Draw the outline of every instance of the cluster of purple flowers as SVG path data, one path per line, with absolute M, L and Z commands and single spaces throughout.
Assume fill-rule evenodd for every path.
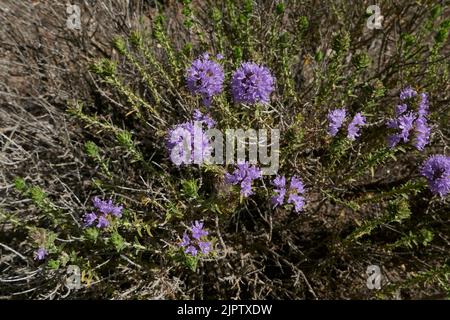
M 343 107 L 342 109 L 338 109 L 332 110 L 329 113 L 327 118 L 329 123 L 328 128 L 328 133 L 332 136 L 336 136 L 344 121 L 345 121 L 346 115 L 346 111 Z
M 302 180 L 296 176 L 291 177 L 289 187 L 287 187 L 286 178 L 285 176 L 277 176 L 271 183 L 275 186 L 274 191 L 276 195 L 271 198 L 274 207 L 285 205 L 285 203 L 294 205 L 294 209 L 297 213 L 301 211 L 305 204 L 305 198 L 304 196 L 305 190 Z M 240 184 L 241 188 L 240 193 L 243 197 L 247 197 L 253 194 L 252 187 L 252 181 L 262 177 L 261 170 L 255 166 L 251 166 L 246 162 L 238 165 L 232 174 L 228 173 L 225 174 L 225 182 L 234 185 Z
M 450 191 L 450 157 L 442 155 L 433 155 L 428 158 L 424 163 L 421 169 L 421 173 L 428 181 L 429 187 L 431 192 L 441 197 L 445 197 Z
M 349 123 L 348 127 L 348 131 L 347 138 L 352 141 L 354 141 L 359 135 L 359 133 L 360 127 L 366 124 L 366 119 L 362 114 L 358 112 L 353 118 L 351 122 Z
M 229 184 L 235 185 L 240 184 L 241 188 L 240 192 L 243 197 L 247 197 L 253 194 L 252 188 L 252 184 L 253 180 L 261 178 L 262 174 L 260 169 L 255 166 L 248 165 L 250 164 L 246 162 L 237 165 L 237 167 L 232 174 L 228 173 L 225 174 L 225 182 Z
M 414 146 L 420 151 L 429 143 L 431 130 L 428 124 L 427 116 L 429 111 L 428 97 L 426 93 L 418 94 L 412 87 L 405 87 L 400 94 L 401 104 L 396 107 L 395 118 L 388 121 L 387 126 L 397 131 L 388 137 L 388 143 L 391 148 L 402 142 L 408 142 L 412 131 L 414 131 Z M 169 133 L 167 144 L 173 162 L 178 165 L 184 163 L 201 163 L 203 159 L 210 156 L 212 151 L 211 141 L 203 131 L 203 127 L 212 128 L 217 124 L 207 115 L 202 114 L 199 110 L 195 110 L 193 117 L 194 121 L 189 121 L 175 126 Z M 231 76 L 231 93 L 235 102 L 251 104 L 260 103 L 268 103 L 274 88 L 275 80 L 269 69 L 264 66 L 251 62 L 243 62 Z M 213 96 L 219 94 L 223 90 L 224 73 L 222 67 L 205 53 L 199 58 L 194 60 L 187 72 L 187 86 L 192 93 L 202 95 L 205 106 L 210 106 Z M 287 188 L 286 176 L 278 176 L 272 181 L 276 195 L 271 199 L 275 207 L 286 204 L 293 204 L 296 212 L 301 211 L 305 204 L 303 181 L 293 175 Z M 435 156 L 428 159 L 421 172 L 428 180 L 431 191 L 442 196 L 449 192 L 449 162 L 447 157 L 441 156 Z M 238 164 L 233 174 L 225 173 L 225 183 L 241 186 L 240 192 L 243 197 L 247 197 L 253 194 L 252 186 L 253 180 L 261 178 L 261 170 L 256 167 L 245 163 Z M 334 137 L 339 133 L 348 116 L 345 108 L 331 110 L 328 114 L 328 134 Z M 366 125 L 366 118 L 359 111 L 347 123 L 347 139 L 354 142 L 360 135 L 361 128 Z M 189 245 L 189 237 L 185 233 L 182 244 L 186 247 L 186 251 L 194 255 L 197 253 L 195 246 Z M 408 104 L 412 103 L 417 97 L 421 97 L 416 111 L 409 108 Z M 174 148 L 187 141 L 183 138 L 187 135 L 191 138 L 187 140 L 188 148 L 179 148 L 174 152 Z M 196 131 L 195 122 L 201 122 L 200 132 Z M 200 152 L 192 152 L 193 146 L 200 147 Z M 217 55 L 216 61 L 224 57 Z M 200 249 L 205 245 L 199 245 Z
M 193 61 L 193 62 L 187 71 L 187 84 L 188 88 L 192 93 L 201 95 L 205 106 L 209 107 L 211 105 L 212 97 L 218 94 L 222 91 L 224 78 L 224 73 L 220 64 L 210 59 L 209 54 L 204 53 L 201 57 Z M 220 56 L 216 57 L 220 59 Z
M 197 256 L 199 249 L 202 254 L 206 255 L 211 252 L 211 243 L 205 239 L 208 234 L 208 231 L 204 230 L 204 223 L 201 221 L 194 221 L 191 227 L 191 232 L 192 240 L 186 231 L 185 231 L 183 235 L 182 240 L 179 245 L 183 248 L 185 253 L 193 256 Z
M 254 104 L 259 102 L 264 103 L 268 103 L 269 101 L 270 95 L 274 89 L 274 79 L 268 68 L 264 67 L 252 62 L 245 62 L 232 74 L 231 87 L 232 93 L 235 103 L 243 103 Z
M 344 107 L 340 109 L 336 109 L 329 112 L 327 117 L 329 123 L 328 128 L 328 132 L 330 136 L 336 136 L 343 124 L 346 118 L 346 111 Z M 355 114 L 355 115 L 348 125 L 347 132 L 347 138 L 353 142 L 360 134 L 360 128 L 366 124 L 366 118 L 359 112 Z
M 86 227 L 90 227 L 94 225 L 98 228 L 107 228 L 110 224 L 111 217 L 119 218 L 122 216 L 123 206 L 119 205 L 119 206 L 115 205 L 111 199 L 107 200 L 102 200 L 98 197 L 94 197 L 92 201 L 94 206 L 97 210 L 97 212 L 86 213 L 83 218 L 84 226 Z
M 417 112 L 409 109 L 405 101 L 411 100 L 417 96 L 417 92 L 410 87 L 401 90 L 400 97 L 403 103 L 397 106 L 395 110 L 395 118 L 388 121 L 387 123 L 387 127 L 398 131 L 388 137 L 388 144 L 390 148 L 392 148 L 402 141 L 405 143 L 409 141 L 411 131 L 415 131 L 415 136 L 413 144 L 418 150 L 422 151 L 429 142 L 431 130 L 428 124 L 427 118 L 429 106 L 428 101 L 428 97 L 426 93 L 420 94 L 420 100 Z
M 289 188 L 287 188 L 286 184 L 286 180 L 285 176 L 277 176 L 272 183 L 275 187 L 274 192 L 275 190 L 276 195 L 272 197 L 272 202 L 274 205 L 274 207 L 281 206 L 286 203 L 286 194 L 287 196 L 287 203 L 294 205 L 294 210 L 298 213 L 303 210 L 305 203 L 305 199 L 303 195 L 305 191 L 304 185 L 300 178 L 293 176 L 290 181 Z
M 202 163 L 204 159 L 210 156 L 213 150 L 210 139 L 206 133 L 206 126 L 209 130 L 215 126 L 215 121 L 207 115 L 202 113 L 196 109 L 193 115 L 193 121 L 188 121 L 177 125 L 171 129 L 169 131 L 166 145 L 172 162 L 177 165 L 196 163 Z
M 274 89 L 274 84 L 275 80 L 269 69 L 264 66 L 251 62 L 243 62 L 240 66 L 233 74 L 231 80 L 231 91 L 233 98 L 236 103 L 245 103 L 249 104 L 262 103 L 269 103 L 270 96 Z M 224 78 L 224 73 L 222 67 L 216 62 L 211 60 L 208 53 L 204 53 L 190 65 L 187 71 L 187 86 L 191 93 L 202 95 L 204 106 L 210 107 L 213 95 L 218 95 L 222 91 Z M 215 59 L 219 60 L 224 57 L 218 54 Z

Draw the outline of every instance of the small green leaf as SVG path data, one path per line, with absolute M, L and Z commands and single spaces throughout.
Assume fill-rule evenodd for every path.
M 26 192 L 28 188 L 24 179 L 19 177 L 14 180 L 14 184 L 17 191 L 24 193 Z
M 118 252 L 119 252 L 125 248 L 125 242 L 122 236 L 121 236 L 117 231 L 112 233 L 110 240 L 113 245 L 117 251 Z
M 53 259 L 48 261 L 48 267 L 55 270 L 59 269 L 60 265 L 60 264 L 59 260 L 53 260 Z
M 94 242 L 94 244 L 97 240 L 99 235 L 99 232 L 97 228 L 89 228 L 85 229 L 85 237 L 89 240 Z

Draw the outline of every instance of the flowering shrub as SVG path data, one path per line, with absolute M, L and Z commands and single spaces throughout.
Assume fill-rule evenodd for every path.
M 120 293 L 127 292 L 126 298 L 310 299 L 327 298 L 393 298 L 407 290 L 410 297 L 450 289 L 445 280 L 450 274 L 446 253 L 449 249 L 449 225 L 450 161 L 448 155 L 448 58 L 447 41 L 450 25 L 441 5 L 413 4 L 404 9 L 386 3 L 383 15 L 399 16 L 396 27 L 387 18 L 382 31 L 366 29 L 364 2 L 344 2 L 318 10 L 316 1 L 281 1 L 276 2 L 230 1 L 209 1 L 205 4 L 185 1 L 152 15 L 151 23 L 114 38 L 112 57 L 96 59 L 88 70 L 96 93 L 92 101 L 70 100 L 68 112 L 84 146 L 84 154 L 72 162 L 80 166 L 80 173 L 71 175 L 71 190 L 64 184 L 50 194 L 44 190 L 54 181 L 39 186 L 29 177 L 15 179 L 15 196 L 25 198 L 36 217 L 19 223 L 22 211 L 9 206 L 12 223 L 26 235 L 30 263 L 51 275 L 63 274 L 69 265 L 77 265 L 83 273 L 82 288 L 70 292 L 77 297 L 123 298 Z M 225 130 L 238 129 L 280 129 L 279 164 L 276 175 L 266 175 L 258 152 L 258 161 L 206 162 L 207 158 L 217 155 L 216 138 L 206 134 L 210 129 Z M 379 291 L 369 291 L 361 279 L 369 265 L 381 265 L 391 277 Z M 71 206 L 60 205 L 70 199 Z

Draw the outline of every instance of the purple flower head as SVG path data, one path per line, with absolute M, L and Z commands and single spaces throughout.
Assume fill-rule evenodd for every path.
M 184 164 L 190 164 L 192 161 L 192 147 L 193 143 L 192 138 L 193 133 L 192 122 L 184 122 L 186 123 L 179 124 L 175 126 L 171 129 L 169 129 L 167 137 L 166 146 L 168 151 L 170 155 L 170 159 L 177 165 Z
M 305 204 L 305 199 L 303 196 L 293 193 L 291 193 L 288 198 L 288 200 L 287 202 L 291 204 L 294 204 L 294 210 L 298 213 L 303 210 L 303 208 Z
M 231 174 L 227 172 L 225 174 L 225 183 L 235 185 L 241 182 L 245 177 L 246 173 L 244 170 L 240 170 L 239 167 L 238 168 L 234 170 L 232 174 Z
M 203 254 L 208 254 L 211 250 L 211 243 L 207 239 L 209 232 L 204 229 L 204 225 L 203 221 L 196 220 L 192 224 L 190 230 L 192 236 L 192 240 L 186 231 L 183 233 L 182 241 L 178 244 L 180 248 L 184 248 L 184 252 L 193 256 L 197 255 L 199 251 Z
M 191 254 L 192 256 L 196 256 L 198 252 L 198 250 L 193 246 L 191 245 L 187 247 L 184 252 L 187 254 Z
M 410 132 L 413 128 L 415 119 L 416 119 L 416 115 L 412 112 L 407 112 L 409 113 L 404 113 L 400 115 L 397 119 L 392 119 L 388 121 L 387 126 L 390 128 L 400 130 L 400 131 L 388 137 L 388 144 L 390 148 L 395 147 L 400 141 L 407 142 L 409 139 Z
M 418 150 L 423 151 L 425 146 L 429 143 L 431 131 L 429 124 L 428 126 L 427 116 L 429 112 L 429 108 L 428 93 L 420 93 L 420 101 L 416 110 L 412 111 L 408 111 L 408 105 L 404 103 L 396 107 L 395 112 L 395 119 L 390 119 L 387 123 L 387 127 L 398 131 L 388 136 L 388 146 L 392 148 L 402 141 L 406 143 L 409 141 L 410 132 L 414 131 L 415 135 L 414 136 L 413 144 Z M 419 94 L 409 86 L 401 91 L 400 98 L 402 100 L 407 100 L 415 97 Z
M 109 220 L 107 219 L 105 215 L 101 215 L 98 219 L 98 222 L 96 226 L 101 229 L 103 228 L 107 228 L 110 224 Z
M 429 187 L 432 193 L 438 195 L 443 198 L 450 192 L 450 157 L 442 155 L 433 155 L 428 158 L 423 165 L 421 169 L 421 174 L 426 177 L 428 181 Z
M 401 91 L 400 95 L 400 99 L 403 100 L 409 99 L 415 97 L 417 94 L 417 92 L 409 86 L 408 86 Z
M 327 117 L 329 122 L 328 128 L 328 132 L 331 136 L 335 137 L 338 132 L 344 121 L 346 116 L 346 112 L 345 108 L 341 108 L 343 109 L 336 109 L 329 112 Z
M 354 117 L 348 126 L 348 133 L 347 138 L 352 141 L 354 141 L 359 135 L 359 133 L 360 127 L 366 124 L 366 119 L 359 111 Z
M 85 227 L 89 227 L 93 225 L 95 222 L 97 218 L 97 215 L 93 212 L 89 213 L 86 213 L 83 218 L 84 225 Z
M 208 235 L 208 231 L 207 231 L 203 229 L 204 223 L 200 221 L 194 221 L 194 222 L 191 228 L 192 230 L 192 236 L 193 238 L 198 240 L 202 238 L 203 237 Z
M 286 189 L 284 188 L 279 188 L 274 190 L 276 194 L 276 195 L 271 198 L 272 203 L 274 206 L 275 207 L 283 205 L 284 203 L 285 198 L 286 194 Z
M 302 195 L 305 191 L 304 185 L 300 178 L 293 176 L 291 179 L 289 194 L 287 203 L 294 204 L 294 210 L 298 213 L 303 210 L 303 208 L 305 204 L 305 199 Z
M 284 204 L 284 201 L 286 193 L 286 180 L 285 176 L 277 176 L 272 182 L 272 184 L 276 187 L 274 190 L 276 194 L 277 195 L 273 196 L 271 200 L 274 207 L 280 206 Z
M 209 107 L 213 96 L 219 94 L 222 90 L 224 78 L 224 73 L 220 64 L 209 59 L 209 55 L 206 53 L 199 58 L 193 61 L 190 67 L 188 68 L 186 77 L 188 89 L 194 94 L 201 95 L 205 106 Z
M 226 183 L 235 185 L 240 183 L 241 188 L 240 192 L 242 196 L 247 197 L 253 194 L 252 187 L 252 181 L 261 178 L 262 174 L 260 169 L 255 166 L 251 166 L 248 162 L 243 162 L 245 163 L 238 164 L 237 167 L 232 174 L 226 173 L 225 176 L 225 181 Z
M 203 114 L 197 109 L 195 109 L 194 112 L 193 117 L 194 121 L 198 121 L 204 123 L 208 128 L 208 129 L 212 128 L 216 125 L 216 121 L 212 119 L 209 115 Z
M 99 209 L 104 205 L 104 201 L 100 199 L 100 198 L 96 196 L 96 197 L 93 198 L 92 201 L 95 208 Z
M 94 197 L 93 202 L 94 207 L 96 207 L 101 213 L 106 214 L 111 214 L 115 216 L 120 218 L 122 215 L 123 206 L 115 206 L 112 200 L 111 199 L 107 200 L 102 200 L 97 197 Z
M 294 209 L 297 213 L 303 210 L 305 203 L 305 199 L 302 195 L 305 191 L 304 185 L 300 178 L 295 176 L 291 177 L 291 180 L 289 186 L 289 190 L 286 190 L 286 180 L 284 176 L 277 176 L 271 183 L 276 187 L 274 190 L 276 195 L 272 197 L 272 202 L 275 207 L 283 205 L 285 202 L 286 193 L 288 196 L 287 203 L 294 205 Z
M 211 251 L 211 246 L 210 242 L 203 241 L 199 241 L 198 244 L 199 247 L 202 253 L 206 255 Z
M 241 190 L 240 192 L 243 197 L 247 197 L 253 194 L 252 187 L 252 179 L 248 177 L 245 177 L 241 182 Z
M 48 254 L 47 250 L 46 249 L 41 247 L 41 248 L 38 249 L 35 253 L 35 257 L 34 259 L 38 261 L 44 260 L 45 258 Z
M 113 208 L 113 203 L 111 199 L 103 201 L 102 200 L 102 205 L 99 207 L 98 208 L 99 211 L 105 214 L 110 214 L 112 212 Z
M 270 99 L 270 95 L 274 89 L 274 79 L 269 69 L 252 62 L 243 62 L 239 68 L 233 73 L 231 81 L 231 89 L 234 100 L 237 103 L 242 103 L 253 104 L 261 102 L 262 103 L 268 103 Z
M 303 193 L 305 192 L 303 182 L 298 177 L 294 176 L 291 178 L 290 187 L 290 191 L 294 191 L 298 193 Z
M 98 197 L 94 197 L 92 200 L 94 206 L 99 212 L 94 212 L 86 213 L 83 217 L 83 223 L 84 227 L 92 227 L 97 221 L 96 228 L 107 228 L 110 224 L 110 220 L 108 220 L 108 216 L 113 216 L 119 218 L 122 216 L 123 206 L 121 205 L 115 205 L 111 199 L 107 200 L 103 200 Z
M 171 161 L 178 166 L 182 164 L 190 164 L 193 162 L 197 164 L 201 164 L 210 157 L 213 149 L 210 139 L 203 128 L 202 124 L 212 125 L 213 120 L 208 117 L 209 120 L 205 119 L 202 114 L 203 120 L 199 121 L 190 121 L 180 124 L 169 130 L 166 145 Z M 194 118 L 201 115 L 198 113 L 194 113 Z
M 190 239 L 187 233 L 185 232 L 184 232 L 182 240 L 180 244 L 181 247 L 188 247 L 186 246 L 190 245 L 191 240 Z
M 114 206 L 112 210 L 111 209 L 111 214 L 116 217 L 119 218 L 123 215 L 122 214 L 123 206 L 121 205 L 119 206 Z
M 415 123 L 415 136 L 414 145 L 418 150 L 423 151 L 425 146 L 429 143 L 431 130 L 429 126 L 428 125 L 426 117 L 424 115 L 420 115 L 417 119 Z
M 410 112 L 408 113 L 400 116 L 397 121 L 398 125 L 398 129 L 402 130 L 401 131 L 400 135 L 404 142 L 406 142 L 409 140 L 409 136 L 410 132 L 413 127 L 414 121 L 416 117 L 414 113 Z
M 262 174 L 261 170 L 255 166 L 249 166 L 247 170 L 247 177 L 253 180 L 261 178 Z
M 279 175 L 272 181 L 273 185 L 279 188 L 285 188 L 286 184 L 286 180 L 285 176 L 279 176 Z
M 221 60 L 225 57 L 220 53 L 219 52 L 216 56 L 217 61 L 218 60 Z

